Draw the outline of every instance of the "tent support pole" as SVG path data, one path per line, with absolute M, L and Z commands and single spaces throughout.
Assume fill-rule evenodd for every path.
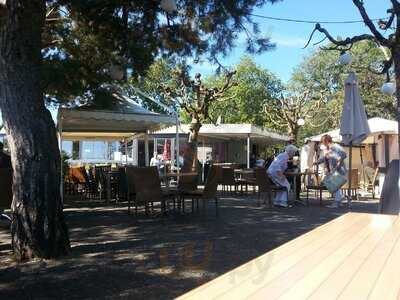
M 59 141 L 60 157 L 61 169 L 60 167 L 61 172 L 60 177 L 60 193 L 62 204 L 64 201 L 64 183 L 63 164 L 63 156 L 62 154 L 63 150 L 62 145 L 63 141 L 62 136 L 62 120 L 63 118 L 61 114 L 59 122 Z
M 135 142 L 134 142 L 135 140 L 133 136 L 132 137 L 132 141 L 131 139 L 132 143 L 131 153 L 132 159 L 132 165 L 134 165 L 135 159 L 135 151 L 136 147 L 135 146 Z
M 128 151 L 127 140 L 125 137 L 124 141 L 125 153 L 125 163 L 127 166 L 128 162 Z
M 147 131 L 144 138 L 145 140 L 145 165 L 146 167 L 149 166 L 149 144 L 148 135 Z
M 248 134 L 247 137 L 247 168 L 250 168 L 250 134 Z
M 176 140 L 175 144 L 176 152 L 177 170 L 177 174 L 181 173 L 180 172 L 180 161 L 179 157 L 180 153 L 179 144 L 179 118 L 178 113 L 175 113 L 176 123 L 176 133 L 175 140 Z M 179 177 L 178 176 L 177 181 L 179 181 Z

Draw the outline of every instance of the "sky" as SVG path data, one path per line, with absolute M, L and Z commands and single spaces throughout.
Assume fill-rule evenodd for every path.
M 287 22 L 269 20 L 253 17 L 253 19 L 259 23 L 262 34 L 270 37 L 272 42 L 276 43 L 275 49 L 253 57 L 259 65 L 271 71 L 279 77 L 282 81 L 286 82 L 290 79 L 293 69 L 300 64 L 305 57 L 315 51 L 316 47 L 310 47 L 306 49 L 302 49 L 306 43 L 314 27 L 314 24 L 293 23 Z M 274 4 L 267 4 L 263 7 L 254 10 L 254 14 L 273 17 L 308 20 L 329 21 L 350 21 L 362 19 L 357 9 L 351 0 L 284 0 Z M 328 24 L 323 26 L 335 37 L 339 36 L 343 38 L 359 34 L 369 33 L 369 29 L 362 23 L 355 24 Z M 372 19 L 387 17 L 386 11 L 390 6 L 390 0 L 364 0 L 364 5 L 369 15 Z M 219 60 L 226 66 L 232 66 L 238 63 L 241 57 L 246 54 L 242 39 L 238 39 L 236 48 L 226 57 Z M 204 76 L 212 74 L 216 71 L 216 67 L 207 63 L 193 65 L 192 73 L 200 72 Z M 315 43 L 324 36 L 320 35 L 314 38 Z M 53 119 L 55 114 L 52 110 Z
M 269 20 L 253 17 L 253 20 L 259 23 L 262 34 L 269 36 L 276 45 L 276 49 L 253 57 L 258 64 L 274 73 L 285 82 L 290 79 L 293 69 L 300 64 L 304 57 L 315 51 L 316 47 L 311 47 L 306 49 L 302 49 L 306 43 L 310 34 L 314 28 L 314 24 L 303 24 Z M 362 19 L 357 9 L 351 0 L 286 0 L 273 4 L 268 4 L 261 8 L 254 10 L 253 14 L 282 18 L 325 21 L 350 21 Z M 330 24 L 322 25 L 330 32 L 333 37 L 344 37 L 365 33 L 369 33 L 369 29 L 362 23 L 356 24 L 346 24 L 342 25 Z M 363 0 L 368 13 L 371 18 L 382 18 L 387 16 L 386 10 L 390 7 L 390 0 Z M 226 66 L 231 66 L 239 62 L 240 58 L 246 53 L 244 45 L 239 45 L 244 42 L 239 40 L 235 49 L 226 57 L 220 60 Z M 215 71 L 216 67 L 205 62 L 203 65 L 193 65 L 193 72 L 199 72 L 204 75 L 211 74 Z M 313 38 L 315 42 L 319 41 L 324 36 L 321 34 Z

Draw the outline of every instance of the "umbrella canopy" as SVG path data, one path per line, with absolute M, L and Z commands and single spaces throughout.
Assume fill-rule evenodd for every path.
M 341 119 L 340 135 L 342 136 L 342 143 L 346 145 L 357 145 L 361 143 L 370 133 L 370 131 L 368 123 L 364 105 L 359 93 L 357 78 L 355 73 L 351 72 L 345 82 L 345 96 L 343 109 Z

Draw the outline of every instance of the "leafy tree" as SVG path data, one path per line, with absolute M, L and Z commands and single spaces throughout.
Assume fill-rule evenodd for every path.
M 55 127 L 49 113 L 45 107 L 44 94 L 49 101 L 70 101 L 81 95 L 93 96 L 103 83 L 127 78 L 127 69 L 131 70 L 133 75 L 142 74 L 157 57 L 173 54 L 177 57 L 206 57 L 213 61 L 218 61 L 218 55 L 225 55 L 232 49 L 239 34 L 244 31 L 248 36 L 247 45 L 250 52 L 267 51 L 271 46 L 268 40 L 259 36 L 258 26 L 248 17 L 253 8 L 277 0 L 205 1 L 179 0 L 177 8 L 166 13 L 160 6 L 160 1 L 130 1 L 28 0 L 0 0 L 0 105 L 10 147 L 14 173 L 12 215 L 12 238 L 14 254 L 20 260 L 36 257 L 52 258 L 67 254 L 70 248 L 67 227 L 65 223 L 60 193 L 60 179 L 61 162 Z
M 230 90 L 235 84 L 233 77 L 236 72 L 225 72 L 224 81 L 223 85 L 216 87 L 205 86 L 202 81 L 201 74 L 197 73 L 193 81 L 187 72 L 182 72 L 178 73 L 177 80 L 178 87 L 176 88 L 164 87 L 164 97 L 182 109 L 190 119 L 188 147 L 188 150 L 184 158 L 184 164 L 182 170 L 187 172 L 196 170 L 198 165 L 197 162 L 197 148 L 199 132 L 204 122 L 210 119 L 210 110 L 214 105 L 220 101 L 226 101 L 226 92 Z
M 352 0 L 353 4 L 358 10 L 369 32 L 364 34 L 357 35 L 343 39 L 337 39 L 332 36 L 327 29 L 321 26 L 321 24 L 316 24 L 314 29 L 311 34 L 309 41 L 306 46 L 310 43 L 313 37 L 316 32 L 322 33 L 324 36 L 334 46 L 325 48 L 325 50 L 342 51 L 340 52 L 351 50 L 353 46 L 362 41 L 371 41 L 377 44 L 388 52 L 387 57 L 383 60 L 379 66 L 374 65 L 369 68 L 372 73 L 382 74 L 386 74 L 388 79 L 390 78 L 391 69 L 393 71 L 395 79 L 396 89 L 395 93 L 397 102 L 396 105 L 396 118 L 398 122 L 398 130 L 400 135 L 400 46 L 400 24 L 399 20 L 400 14 L 400 2 L 397 0 L 390 0 L 390 5 L 387 10 L 388 17 L 384 19 L 380 19 L 377 24 L 370 18 L 362 0 Z M 400 152 L 400 137 L 398 140 L 398 148 Z
M 384 55 L 377 45 L 369 41 L 365 41 L 354 45 L 351 50 L 353 61 L 350 66 L 341 66 L 337 62 L 338 57 L 336 52 L 330 51 L 319 50 L 308 57 L 296 68 L 292 76 L 289 86 L 289 90 L 298 92 L 307 91 L 311 91 L 314 97 L 320 97 L 322 101 L 318 113 L 314 115 L 311 122 L 306 122 L 304 128 L 301 129 L 302 136 L 312 135 L 322 131 L 327 131 L 339 127 L 341 113 L 344 97 L 344 81 L 350 71 L 356 71 L 359 82 L 360 94 L 365 104 L 368 117 L 382 117 L 391 119 L 395 118 L 395 109 L 393 97 L 386 96 L 380 92 L 380 88 L 384 82 L 384 76 L 372 73 L 366 66 L 372 66 L 377 65 L 384 59 Z
M 267 70 L 257 65 L 251 57 L 245 55 L 235 67 L 236 72 L 235 79 L 236 85 L 226 92 L 226 96 L 230 100 L 216 103 L 210 110 L 210 116 L 212 120 L 216 120 L 221 115 L 224 123 L 249 123 L 260 126 L 265 126 L 271 128 L 276 128 L 275 124 L 270 122 L 263 109 L 266 103 L 273 105 L 273 100 L 279 98 L 283 90 L 283 85 L 277 77 Z M 224 80 L 222 76 L 207 79 L 206 84 L 221 86 Z

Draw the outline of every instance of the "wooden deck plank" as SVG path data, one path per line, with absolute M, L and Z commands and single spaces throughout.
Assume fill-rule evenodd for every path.
M 375 221 L 372 219 L 367 229 L 367 235 L 361 236 L 356 240 L 345 244 L 339 248 L 322 262 L 313 270 L 295 283 L 293 286 L 289 287 L 287 292 L 278 299 L 307 299 L 326 281 L 328 288 L 324 287 L 322 290 L 326 292 L 322 299 L 333 299 L 336 297 L 336 293 L 329 291 L 329 288 L 335 289 L 335 292 L 338 287 L 333 285 L 331 286 L 329 277 L 342 266 L 346 267 L 348 263 L 355 270 L 357 263 L 361 261 L 375 248 L 377 244 L 385 238 L 385 234 L 390 230 L 391 222 L 384 229 L 383 227 L 379 230 L 371 230 L 375 225 Z M 390 220 L 393 222 L 397 220 L 395 217 Z M 322 295 L 319 295 L 315 297 L 316 299 Z M 353 298 L 356 299 L 365 299 L 363 298 Z
M 391 253 L 387 259 L 385 265 L 380 274 L 373 288 L 368 297 L 368 299 L 375 300 L 380 300 L 384 299 L 387 300 L 396 299 L 400 299 L 400 278 L 399 274 L 400 262 L 400 237 L 398 236 L 395 242 L 395 246 L 393 248 Z
M 343 268 L 347 267 L 347 265 L 351 263 L 353 265 L 359 261 L 363 264 L 361 266 L 348 283 L 345 289 L 341 293 L 339 299 L 366 299 L 374 286 L 375 286 L 377 279 L 381 273 L 384 266 L 397 241 L 400 236 L 400 223 L 399 218 L 395 218 L 396 222 L 393 224 L 384 224 L 386 223 L 379 224 L 381 220 L 376 220 L 374 232 L 376 232 L 389 226 L 389 229 L 382 240 L 368 256 L 361 262 L 362 257 L 357 258 L 350 257 L 344 264 Z M 365 249 L 359 249 L 364 251 Z M 385 299 L 387 299 L 385 294 Z
M 256 288 L 277 276 L 306 257 L 313 254 L 316 250 L 335 238 L 335 236 L 340 236 L 352 228 L 361 228 L 370 221 L 368 215 L 364 214 L 358 214 L 356 215 L 345 215 L 329 223 L 330 225 L 326 224 L 292 241 L 244 265 L 184 295 L 180 299 L 215 299 L 219 297 L 225 297 L 227 293 L 234 290 L 233 299 L 247 296 L 241 294 L 251 292 Z
M 348 213 L 293 240 L 253 260 L 182 296 L 178 299 L 322 299 L 368 299 L 399 299 L 400 276 L 398 276 L 400 261 L 400 218 L 396 216 Z
M 361 244 L 370 239 L 371 235 L 371 231 L 370 229 L 372 222 L 370 218 L 369 218 L 367 223 L 365 223 L 360 227 L 355 226 L 347 231 L 346 233 L 336 239 L 332 240 L 319 250 L 313 255 L 308 257 L 294 266 L 293 268 L 279 277 L 274 279 L 271 283 L 265 285 L 250 298 L 253 299 L 280 299 L 286 292 L 291 290 L 296 283 L 303 280 L 309 273 L 313 277 L 315 269 L 319 268 L 320 265 L 328 264 L 328 267 L 333 268 L 341 262 L 336 256 L 345 259 L 350 254 Z M 383 233 L 376 235 L 372 241 L 375 245 L 377 239 L 380 239 Z M 302 299 L 301 295 L 294 294 L 295 299 Z M 285 299 L 293 299 L 293 294 L 288 298 Z M 330 273 L 325 273 L 325 279 Z M 302 291 L 302 286 L 296 290 Z M 318 281 L 318 276 L 313 278 Z M 307 294 L 304 298 L 307 298 Z

